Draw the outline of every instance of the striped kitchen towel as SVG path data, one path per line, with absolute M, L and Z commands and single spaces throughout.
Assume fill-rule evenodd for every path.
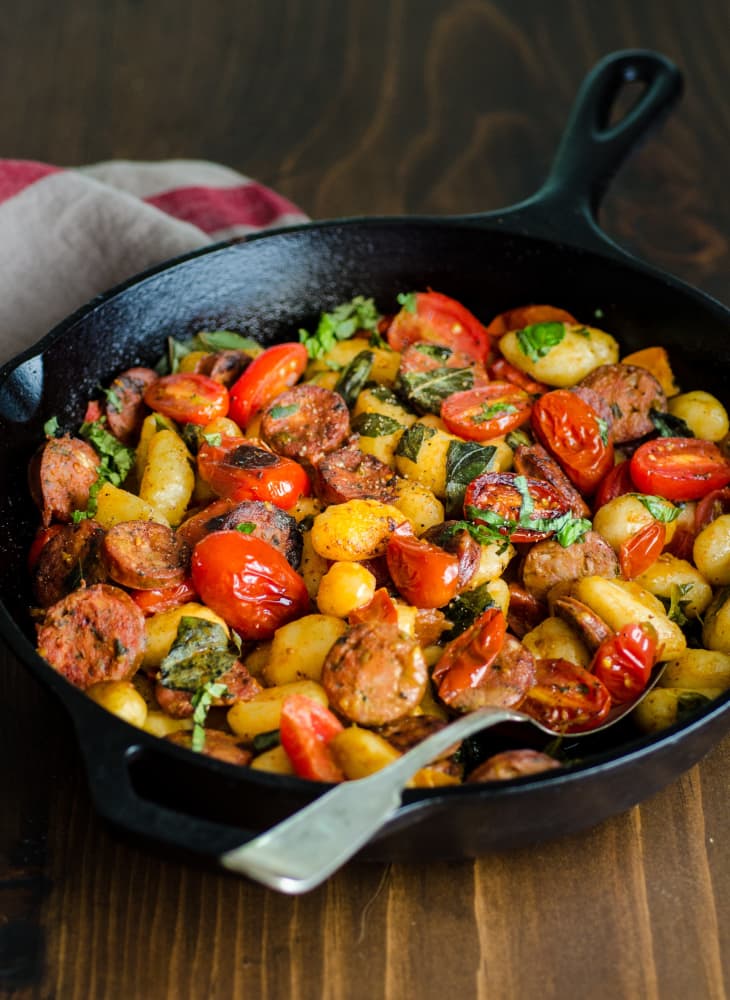
M 0 363 L 36 341 L 63 318 L 97 294 L 162 261 L 214 242 L 241 237 L 262 229 L 277 228 L 306 221 L 306 216 L 293 204 L 270 189 L 226 167 L 205 161 L 179 160 L 156 162 L 111 161 L 74 169 L 63 169 L 34 161 L 0 160 Z

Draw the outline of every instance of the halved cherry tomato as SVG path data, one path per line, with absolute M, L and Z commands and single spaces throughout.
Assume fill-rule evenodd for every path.
M 596 411 L 577 394 L 564 389 L 558 389 L 547 393 L 533 403 L 531 419 L 533 431 L 543 445 L 559 463 L 574 485 L 584 494 L 592 494 L 601 480 L 612 467 L 614 451 L 610 433 L 602 424 Z
M 299 343 L 288 342 L 270 347 L 256 357 L 230 389 L 230 418 L 245 429 L 252 417 L 286 389 L 294 385 L 302 375 L 308 362 L 308 354 L 305 346 Z
M 39 559 L 41 552 L 44 547 L 54 536 L 60 532 L 62 528 L 62 524 L 52 524 L 47 527 L 39 527 L 27 555 L 27 564 L 30 571 L 34 569 Z
M 652 669 L 657 659 L 657 644 L 656 637 L 652 635 L 640 624 L 634 623 L 624 626 L 613 636 L 603 642 L 597 650 L 592 665 L 593 674 L 606 686 L 614 703 L 622 703 L 630 701 L 641 693 L 648 683 Z
M 495 380 L 509 382 L 531 395 L 541 395 L 550 390 L 549 386 L 531 377 L 512 364 L 503 357 L 499 356 L 492 361 L 487 367 L 487 371 L 490 377 Z
M 611 696 L 605 684 L 597 677 L 581 666 L 565 659 L 537 659 L 537 684 L 527 692 L 524 700 L 519 704 L 519 709 L 555 731 L 567 733 L 586 731 L 597 727 L 604 721 L 611 708 Z
M 473 387 L 487 384 L 489 380 L 483 364 L 475 361 L 473 356 L 460 350 L 454 350 L 443 345 L 419 341 L 408 346 L 402 351 L 399 367 L 399 376 L 412 373 L 428 372 L 438 368 L 444 367 L 452 369 L 460 369 L 469 368 L 473 373 Z
M 205 375 L 194 373 L 177 373 L 159 378 L 148 386 L 144 393 L 144 402 L 153 410 L 162 414 L 175 422 L 205 425 L 217 418 L 226 416 L 229 408 L 229 394 L 225 386 Z
M 298 694 L 287 695 L 282 704 L 280 722 L 280 741 L 297 775 L 302 778 L 326 782 L 339 782 L 344 780 L 344 774 L 336 763 L 327 745 L 332 738 L 343 730 L 343 726 L 330 710 L 314 700 Z
M 549 523 L 571 511 L 569 503 L 550 483 L 526 477 L 518 477 L 514 472 L 486 473 L 473 480 L 466 489 L 464 507 L 466 516 L 478 523 L 491 524 L 499 533 L 514 542 L 534 542 L 548 537 L 553 533 Z M 525 497 L 516 484 L 519 479 L 527 491 L 527 504 L 532 509 L 525 513 Z M 488 515 L 481 518 L 473 508 Z
M 639 447 L 631 458 L 631 476 L 639 491 L 662 496 L 672 501 L 683 501 L 699 499 L 730 484 L 730 462 L 715 443 L 701 439 L 679 437 L 661 437 L 646 442 Z
M 594 512 L 611 500 L 631 492 L 636 492 L 636 487 L 631 478 L 630 461 L 622 461 L 612 467 L 601 481 L 596 491 L 593 503 Z
M 131 590 L 129 594 L 146 617 L 173 609 L 191 601 L 197 596 L 191 578 L 186 578 L 180 584 L 167 588 L 151 590 Z
M 696 504 L 694 525 L 695 533 L 699 533 L 706 526 L 717 518 L 730 512 L 730 488 L 724 488 L 720 490 L 714 490 Z
M 441 417 L 450 432 L 468 440 L 483 441 L 503 435 L 525 424 L 530 419 L 531 401 L 527 393 L 508 382 L 495 381 L 480 387 L 452 394 L 445 399 L 441 407 Z
M 199 475 L 219 496 L 239 501 L 246 500 L 268 501 L 285 510 L 291 508 L 301 497 L 310 493 L 310 480 L 304 468 L 293 460 L 276 454 L 258 445 L 251 439 L 236 437 L 223 437 L 219 445 L 205 443 L 200 447 L 197 457 Z
M 232 530 L 211 533 L 198 542 L 193 551 L 191 568 L 193 584 L 202 601 L 220 616 L 246 640 L 264 640 L 270 638 L 278 627 L 306 612 L 310 605 L 308 594 L 303 580 L 281 553 L 259 538 Z
M 492 336 L 498 337 L 510 331 L 521 329 L 538 323 L 553 322 L 577 323 L 576 319 L 568 312 L 560 308 L 547 305 L 532 305 L 519 307 L 498 314 L 488 325 L 487 330 Z
M 387 564 L 393 581 L 400 594 L 412 605 L 419 608 L 439 608 L 449 603 L 457 595 L 459 579 L 459 559 L 436 545 L 396 529 L 389 540 L 386 552 Z
M 502 649 L 506 633 L 506 622 L 502 611 L 497 608 L 488 608 L 468 629 L 447 644 L 433 672 L 433 680 L 438 686 L 439 697 L 447 704 L 451 703 L 465 690 L 483 685 L 495 660 Z M 499 677 L 495 676 L 495 683 L 499 683 Z
M 348 617 L 348 623 L 352 625 L 370 622 L 384 622 L 397 624 L 398 619 L 396 605 L 385 587 L 379 587 L 369 603 L 351 611 Z
M 483 362 L 489 351 L 490 339 L 484 326 L 474 315 L 455 299 L 434 291 L 414 293 L 413 308 L 404 305 L 394 318 L 388 329 L 387 338 L 390 347 L 401 352 L 410 344 L 420 341 L 426 341 L 443 345 L 469 355 L 474 361 Z
M 621 544 L 619 551 L 619 564 L 623 577 L 630 580 L 638 576 L 654 563 L 663 550 L 666 540 L 666 528 L 664 523 L 654 521 L 647 524 Z

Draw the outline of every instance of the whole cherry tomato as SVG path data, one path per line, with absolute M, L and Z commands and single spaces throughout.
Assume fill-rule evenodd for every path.
M 486 473 L 473 480 L 466 489 L 464 507 L 465 515 L 478 523 L 488 524 L 512 542 L 533 542 L 549 537 L 553 532 L 550 523 L 570 512 L 569 502 L 549 483 L 508 472 L 500 473 Z M 525 513 L 526 506 L 530 512 Z
M 533 378 L 512 364 L 503 357 L 499 356 L 492 361 L 487 367 L 487 372 L 492 379 L 511 383 L 533 396 L 539 396 L 550 390 L 546 384 Z
M 301 465 L 291 459 L 277 455 L 266 448 L 260 447 L 251 439 L 235 437 L 223 437 L 219 445 L 205 443 L 200 447 L 197 457 L 199 475 L 219 496 L 239 501 L 246 500 L 268 501 L 285 510 L 289 509 L 303 496 L 310 493 L 309 477 Z
M 593 674 L 606 686 L 614 703 L 622 703 L 630 701 L 642 692 L 650 679 L 652 669 L 657 659 L 657 640 L 641 624 L 633 623 L 624 626 L 613 636 L 603 642 L 597 650 L 592 665 Z
M 439 608 L 449 603 L 457 595 L 459 579 L 459 559 L 436 545 L 407 533 L 402 533 L 397 530 L 390 537 L 386 552 L 388 568 L 394 584 L 401 595 L 412 605 L 419 608 Z
M 331 711 L 315 700 L 299 694 L 291 694 L 282 701 L 280 724 L 280 741 L 297 775 L 302 778 L 326 782 L 339 782 L 344 780 L 344 774 L 336 763 L 327 744 L 336 735 L 343 730 L 343 725 Z
M 685 501 L 699 499 L 730 484 L 730 463 L 715 443 L 700 439 L 688 438 L 661 437 L 649 441 L 639 446 L 630 461 L 632 478 L 641 492 L 663 496 L 672 501 Z
M 438 695 L 447 705 L 453 702 L 465 691 L 490 684 L 500 687 L 502 683 L 499 670 L 491 669 L 504 644 L 506 632 L 506 622 L 502 611 L 497 608 L 488 608 L 468 629 L 447 644 L 433 671 L 433 682 L 438 685 Z
M 596 491 L 593 503 L 594 512 L 611 500 L 631 492 L 636 492 L 636 487 L 631 478 L 630 461 L 623 461 L 614 465 L 602 479 Z
M 539 659 L 536 664 L 537 682 L 527 693 L 519 708 L 554 731 L 568 733 L 586 731 L 597 727 L 604 721 L 611 708 L 611 696 L 603 681 L 579 665 L 564 659 Z
M 209 377 L 198 373 L 177 373 L 159 378 L 148 386 L 144 393 L 144 402 L 153 410 L 162 414 L 175 422 L 205 425 L 217 418 L 226 416 L 229 408 L 229 394 L 225 386 Z
M 302 343 L 288 342 L 270 347 L 256 357 L 230 389 L 230 406 L 229 415 L 240 427 L 245 429 L 252 417 L 286 389 L 294 385 L 302 375 L 308 362 L 308 356 L 306 348 Z
M 393 350 L 402 351 L 409 345 L 419 341 L 426 341 L 442 345 L 464 353 L 477 362 L 483 362 L 489 351 L 490 339 L 484 326 L 474 315 L 455 299 L 434 291 L 414 293 L 410 300 L 395 316 L 388 329 L 387 336 L 388 343 Z
M 131 590 L 129 594 L 146 617 L 176 608 L 193 600 L 197 595 L 191 579 L 186 577 L 180 584 L 167 588 L 148 590 Z
M 568 312 L 560 308 L 547 305 L 534 305 L 518 307 L 498 314 L 490 323 L 487 328 L 490 335 L 497 337 L 511 331 L 521 329 L 534 324 L 550 322 L 561 322 L 574 324 L 578 321 Z
M 619 563 L 622 575 L 627 579 L 632 579 L 638 576 L 651 566 L 657 559 L 663 550 L 666 540 L 666 528 L 664 523 L 654 521 L 647 524 L 621 544 L 619 552 Z
M 527 393 L 508 382 L 494 381 L 484 386 L 450 394 L 441 405 L 441 417 L 450 432 L 468 440 L 483 441 L 506 434 L 526 423 L 530 419 L 531 401 Z
M 303 579 L 290 565 L 283 555 L 262 539 L 233 530 L 211 533 L 198 542 L 193 551 L 191 568 L 193 584 L 202 601 L 220 616 L 246 640 L 264 640 L 272 637 L 278 627 L 308 611 L 310 602 Z
M 563 388 L 546 393 L 533 403 L 531 419 L 533 431 L 540 442 L 555 458 L 576 487 L 584 494 L 591 494 L 613 465 L 613 444 L 608 430 L 592 407 L 576 394 Z

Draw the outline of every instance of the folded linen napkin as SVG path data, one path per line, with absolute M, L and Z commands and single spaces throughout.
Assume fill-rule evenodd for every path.
M 259 229 L 276 228 L 306 221 L 306 216 L 293 204 L 270 189 L 226 167 L 205 161 L 175 160 L 156 162 L 111 161 L 75 169 L 64 169 L 32 161 L 0 160 L 0 363 L 35 342 L 63 318 L 97 294 L 162 261 L 211 243 L 244 236 Z

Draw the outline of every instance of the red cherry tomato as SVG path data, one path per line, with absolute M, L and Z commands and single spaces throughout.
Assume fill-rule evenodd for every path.
M 576 319 L 568 312 L 560 308 L 547 305 L 533 305 L 514 308 L 499 314 L 488 325 L 487 330 L 492 336 L 499 337 L 505 333 L 539 323 L 554 322 L 577 323 Z
M 401 352 L 409 345 L 419 341 L 426 341 L 443 345 L 466 354 L 477 362 L 483 362 L 489 351 L 490 339 L 485 328 L 477 318 L 459 302 L 441 293 L 431 291 L 415 293 L 413 300 L 414 308 L 404 305 L 394 318 L 388 329 L 387 338 L 390 347 Z
M 433 672 L 433 680 L 438 686 L 439 697 L 448 705 L 466 690 L 483 686 L 489 678 L 490 670 L 504 643 L 506 631 L 506 623 L 502 610 L 495 608 L 488 608 L 468 629 L 447 644 Z M 492 671 L 494 684 L 499 685 L 499 671 Z
M 220 616 L 246 640 L 264 640 L 270 638 L 278 627 L 306 612 L 309 607 L 309 597 L 303 580 L 281 553 L 259 538 L 233 530 L 211 533 L 198 542 L 193 551 L 191 568 L 193 584 L 202 601 Z
M 353 610 L 348 616 L 348 624 L 353 625 L 369 622 L 385 622 L 396 624 L 398 620 L 396 606 L 385 587 L 380 587 L 375 592 L 371 601 L 359 608 Z
M 310 493 L 310 480 L 303 467 L 293 460 L 276 454 L 259 446 L 251 439 L 235 437 L 223 437 L 219 445 L 204 443 L 199 449 L 197 458 L 199 475 L 219 496 L 239 501 L 248 500 L 268 501 L 285 510 L 289 509 L 303 496 Z
M 647 524 L 636 533 L 621 544 L 619 552 L 619 562 L 622 575 L 627 579 L 632 579 L 641 574 L 656 561 L 664 547 L 666 539 L 666 528 L 664 523 L 654 521 Z
M 146 617 L 176 608 L 193 600 L 197 595 L 191 579 L 187 578 L 179 584 L 168 588 L 149 590 L 131 590 L 129 594 Z
M 282 703 L 280 723 L 280 741 L 297 775 L 302 778 L 326 782 L 339 782 L 344 780 L 344 774 L 336 763 L 327 744 L 336 735 L 343 730 L 343 726 L 330 710 L 314 700 L 298 694 L 287 695 Z
M 503 435 L 525 424 L 530 419 L 531 401 L 527 393 L 508 382 L 495 381 L 484 386 L 452 394 L 445 399 L 441 408 L 441 417 L 450 432 L 468 440 L 483 441 Z
M 546 384 L 534 379 L 500 356 L 496 358 L 486 367 L 490 377 L 495 380 L 509 382 L 515 385 L 531 395 L 541 395 L 550 390 Z
M 420 341 L 406 347 L 402 353 L 398 370 L 399 376 L 412 373 L 428 372 L 443 367 L 454 369 L 460 369 L 469 368 L 473 375 L 473 387 L 487 384 L 489 380 L 483 364 L 475 361 L 472 355 L 459 350 L 445 349 L 446 357 L 441 356 L 438 349 L 445 345 L 433 345 Z M 436 348 L 436 352 L 431 352 L 428 348 Z
M 28 568 L 31 572 L 35 567 L 39 559 L 42 550 L 47 542 L 49 542 L 62 528 L 62 524 L 53 524 L 47 527 L 39 527 L 28 552 L 27 561 Z
M 148 386 L 144 393 L 144 402 L 153 410 L 162 414 L 175 422 L 205 425 L 217 418 L 226 416 L 229 408 L 229 394 L 225 386 L 206 375 L 195 373 L 178 373 L 159 378 Z
M 656 638 L 639 624 L 633 623 L 622 627 L 620 631 L 602 643 L 597 650 L 592 665 L 593 674 L 606 686 L 614 703 L 623 703 L 632 700 L 644 690 L 650 678 L 652 669 L 658 657 Z
M 719 490 L 714 490 L 696 504 L 694 529 L 697 534 L 711 522 L 721 516 L 730 513 L 730 488 L 726 488 Z
M 714 443 L 702 439 L 662 437 L 646 442 L 639 447 L 631 458 L 631 475 L 639 491 L 662 496 L 672 501 L 683 501 L 699 499 L 711 492 L 722 488 L 730 483 L 730 462 Z
M 409 534 L 396 532 L 390 536 L 386 552 L 387 565 L 394 584 L 401 595 L 412 605 L 418 608 L 436 608 L 443 607 L 456 596 L 458 589 L 459 565 L 458 558 L 436 545 Z
M 593 505 L 595 511 L 611 500 L 631 492 L 637 492 L 636 487 L 631 478 L 630 461 L 622 461 L 612 467 L 601 481 L 595 494 Z
M 611 708 L 611 696 L 605 684 L 597 677 L 579 665 L 564 659 L 538 659 L 536 665 L 538 683 L 527 692 L 524 700 L 519 704 L 519 709 L 557 732 L 569 733 L 586 731 L 597 727 L 604 721 Z
M 531 420 L 533 431 L 540 442 L 558 462 L 576 487 L 584 494 L 591 494 L 613 465 L 613 444 L 608 431 L 603 427 L 598 415 L 589 404 L 576 394 L 564 389 L 559 389 L 546 393 L 533 403 Z
M 84 417 L 84 423 L 92 423 L 100 420 L 103 414 L 103 409 L 99 400 L 89 400 Z
M 288 342 L 266 349 L 252 361 L 230 390 L 230 404 L 229 415 L 240 427 L 245 429 L 252 417 L 286 389 L 294 385 L 302 375 L 308 362 L 308 356 L 306 348 L 302 343 Z
M 492 524 L 500 533 L 514 542 L 534 542 L 548 537 L 553 533 L 549 523 L 569 512 L 570 508 L 569 502 L 551 485 L 545 481 L 524 477 L 518 477 L 514 472 L 486 473 L 473 480 L 466 489 L 464 507 L 466 516 L 478 523 Z M 525 481 L 531 511 L 528 515 L 524 515 L 525 498 L 516 485 L 516 480 Z M 477 511 L 488 512 L 489 516 L 480 517 Z

